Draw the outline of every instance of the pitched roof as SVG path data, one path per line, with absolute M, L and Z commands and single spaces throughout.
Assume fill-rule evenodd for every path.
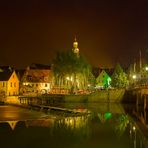
M 51 69 L 51 66 L 42 64 L 34 63 L 32 63 L 29 67 L 29 69 L 45 69 L 43 70 L 47 69 Z
M 11 76 L 13 72 L 14 71 L 2 71 L 4 72 L 0 72 L 0 81 L 8 81 Z
M 39 83 L 40 82 L 45 83 L 43 82 L 47 83 L 51 80 L 52 76 L 52 74 L 51 70 L 47 70 L 35 69 L 29 69 L 31 70 L 26 70 L 26 71 L 23 76 L 22 79 L 23 82 L 38 82 Z
M 27 69 L 17 69 L 15 70 L 19 80 L 21 80 L 26 70 Z
M 111 77 L 114 71 L 114 68 L 101 68 L 97 67 L 99 68 L 95 68 L 93 72 L 93 73 L 96 79 L 98 77 L 103 70 Z
M 110 77 L 110 75 L 103 69 L 96 79 L 98 79 L 102 78 L 102 75 L 104 79 L 104 76 Z
M 109 76 L 111 77 L 114 72 L 114 68 L 109 68 L 111 69 L 104 69 Z

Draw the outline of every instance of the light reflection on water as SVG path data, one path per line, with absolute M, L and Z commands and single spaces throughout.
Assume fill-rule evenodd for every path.
M 20 148 L 38 147 L 65 148 L 69 147 L 72 148 L 80 147 L 84 148 L 99 148 L 97 147 L 105 148 L 109 148 L 107 147 L 114 148 L 144 148 L 142 141 L 143 139 L 136 126 L 129 115 L 122 110 L 121 106 L 119 106 L 119 109 L 116 105 L 110 106 L 107 110 L 106 105 L 104 111 L 99 112 L 101 107 L 96 107 L 100 104 L 95 104 L 93 109 L 92 104 L 87 107 L 92 112 L 90 115 L 76 116 L 60 116 L 56 118 L 51 118 L 51 116 L 44 118 L 41 112 L 37 112 L 39 118 L 35 117 L 35 112 L 19 108 L 11 107 L 9 106 L 5 107 L 5 111 L 11 112 L 11 110 L 15 111 L 18 115 L 17 118 L 20 117 L 20 120 L 2 121 L 0 123 L 0 140 L 1 138 L 0 146 L 5 148 L 10 147 L 22 147 Z M 21 116 L 19 114 L 25 115 L 25 120 L 21 120 Z M 70 104 L 68 105 L 74 107 L 75 105 Z M 31 117 L 27 119 L 27 116 Z M 2 111 L 1 108 L 0 106 L 0 111 Z M 33 117 L 33 119 L 30 118 Z

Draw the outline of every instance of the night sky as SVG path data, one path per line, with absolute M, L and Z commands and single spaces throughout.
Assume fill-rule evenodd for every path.
M 50 64 L 52 60 L 55 56 L 57 51 L 62 51 L 71 50 L 75 35 L 76 35 L 79 45 L 80 53 L 84 55 L 92 65 L 104 67 L 114 66 L 117 61 L 124 65 L 128 65 L 138 59 L 139 50 L 142 50 L 142 57 L 148 58 L 148 1 L 136 0 L 70 0 L 1 0 L 0 3 L 0 65 L 7 65 L 14 66 L 18 68 L 22 68 L 34 63 Z

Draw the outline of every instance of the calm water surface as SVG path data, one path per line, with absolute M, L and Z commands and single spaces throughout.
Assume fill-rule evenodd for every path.
M 115 104 L 78 104 L 58 104 L 58 106 L 68 108 L 76 109 L 80 111 L 89 111 L 90 113 L 89 115 L 85 115 L 79 116 L 72 115 L 60 114 L 56 112 L 50 113 L 45 113 L 12 106 L 0 106 L 0 148 L 8 148 L 12 147 L 17 148 L 17 147 L 22 148 L 75 148 L 123 148 L 145 148 L 144 143 L 144 138 L 139 130 L 137 126 L 129 114 L 125 110 L 121 105 Z M 128 111 L 131 111 L 131 107 L 127 107 Z

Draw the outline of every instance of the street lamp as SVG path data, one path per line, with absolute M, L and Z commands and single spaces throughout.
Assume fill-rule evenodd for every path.
M 70 80 L 70 78 L 68 77 L 65 78 L 68 80 Z
M 73 81 L 73 78 L 72 77 L 68 77 L 67 75 L 66 79 L 69 81 Z
M 146 69 L 144 70 L 148 71 L 148 66 L 144 68 Z
M 134 79 L 136 79 L 137 76 L 135 74 L 131 77 Z

